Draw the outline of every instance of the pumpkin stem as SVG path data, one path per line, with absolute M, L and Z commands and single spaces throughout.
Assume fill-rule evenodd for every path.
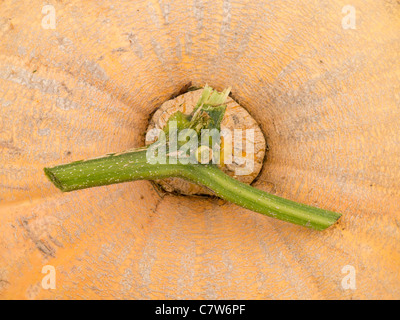
M 171 117 L 164 129 L 164 137 L 145 148 L 135 149 L 120 153 L 108 154 L 104 156 L 87 160 L 83 160 L 44 169 L 46 175 L 54 185 L 62 191 L 67 192 L 87 188 L 137 180 L 156 180 L 174 177 L 182 178 L 209 188 L 218 196 L 223 199 L 256 212 L 285 221 L 319 230 L 325 229 L 333 224 L 340 218 L 340 214 L 287 200 L 260 190 L 230 177 L 213 164 L 200 164 L 196 161 L 191 163 L 186 156 L 186 162 L 176 160 L 176 155 L 182 151 L 170 147 L 174 141 L 166 138 L 165 134 L 174 129 L 180 132 L 189 129 L 193 129 L 199 137 L 202 129 L 219 129 L 226 108 L 225 101 L 230 89 L 225 90 L 220 93 L 207 86 L 199 100 L 193 113 L 189 118 L 178 112 Z M 198 155 L 198 147 L 194 156 Z M 207 147 L 201 146 L 202 150 Z M 211 150 L 206 150 L 209 154 Z M 174 157 L 174 161 L 169 161 Z
M 147 162 L 146 149 L 117 154 L 111 154 L 103 157 L 87 160 L 79 161 L 44 169 L 47 176 L 54 185 L 62 191 L 67 192 L 87 188 L 137 180 L 155 180 L 173 177 L 178 177 L 208 187 L 219 197 L 245 208 L 282 220 L 319 230 L 323 230 L 335 223 L 342 216 L 337 213 L 298 203 L 270 194 L 234 179 L 219 169 L 216 165 L 188 164 L 158 164 L 151 164 Z

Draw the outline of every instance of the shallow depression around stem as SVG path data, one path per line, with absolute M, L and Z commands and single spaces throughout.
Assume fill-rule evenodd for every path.
M 229 130 L 233 134 L 235 130 L 242 130 L 242 145 L 245 153 L 246 149 L 246 141 L 250 138 L 246 136 L 246 129 L 254 130 L 254 151 L 253 153 L 254 161 L 250 159 L 250 154 L 243 154 L 254 164 L 254 168 L 249 174 L 237 175 L 235 173 L 241 166 L 234 163 L 225 165 L 220 165 L 219 168 L 229 175 L 247 184 L 251 184 L 260 173 L 266 156 L 267 144 L 264 135 L 255 119 L 250 114 L 247 110 L 237 103 L 233 98 L 229 96 L 226 101 L 227 106 L 224 117 L 221 124 L 221 130 Z M 165 126 L 168 120 L 178 111 L 187 115 L 192 112 L 202 94 L 203 89 L 195 88 L 179 95 L 167 101 L 160 106 L 151 117 L 147 131 L 148 132 L 154 128 L 161 129 Z M 184 180 L 179 178 L 167 178 L 169 179 L 158 180 L 157 183 L 163 189 L 168 192 L 172 192 L 187 195 L 215 195 L 209 189 Z M 150 145 L 154 140 L 148 140 L 145 144 Z

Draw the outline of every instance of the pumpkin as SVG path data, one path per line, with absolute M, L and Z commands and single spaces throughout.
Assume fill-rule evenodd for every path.
M 129 1 L 82 1 L 54 2 L 53 7 L 43 8 L 43 1 L 4 1 L 0 7 L 0 297 L 10 299 L 190 299 L 400 299 L 400 168 L 399 164 L 400 68 L 400 6 L 397 1 L 353 0 L 349 8 L 347 1 L 306 0 L 293 4 L 286 1 Z M 268 142 L 269 150 L 260 175 L 253 186 L 283 197 L 344 214 L 337 224 L 322 233 L 266 217 L 214 198 L 202 198 L 161 192 L 146 180 L 83 190 L 64 194 L 53 187 L 43 174 L 43 167 L 141 146 L 152 112 L 189 83 L 198 86 L 207 83 L 219 90 L 231 85 L 234 99 L 247 110 L 259 124 Z M 55 290 L 46 286 L 48 270 L 55 270 Z

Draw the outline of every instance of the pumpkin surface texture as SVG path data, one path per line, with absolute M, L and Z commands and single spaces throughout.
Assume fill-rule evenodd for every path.
M 250 1 L 246 0 L 78 1 L 17 1 L 3 0 L 0 4 L 0 298 L 13 299 L 400 299 L 400 3 L 395 0 L 359 0 L 345 1 L 306 0 L 293 2 L 281 0 Z M 148 181 L 137 181 L 64 193 L 55 188 L 43 173 L 43 167 L 89 158 L 142 146 L 152 114 L 166 101 L 190 84 L 197 86 L 208 84 L 217 89 L 232 87 L 232 96 L 259 124 L 269 146 L 262 169 L 252 186 L 288 199 L 341 213 L 342 217 L 335 225 L 322 232 L 276 220 L 212 197 L 185 196 L 161 191 Z M 46 275 L 46 266 L 55 267 L 55 289 L 49 289 L 41 282 Z

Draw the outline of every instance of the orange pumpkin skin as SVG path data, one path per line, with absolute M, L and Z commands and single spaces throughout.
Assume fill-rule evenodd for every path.
M 399 164 L 400 68 L 400 6 L 397 1 L 352 0 L 356 15 L 356 29 L 344 29 L 342 25 L 344 1 L 331 2 L 308 0 L 293 5 L 283 1 L 191 1 L 155 1 L 109 2 L 75 1 L 54 3 L 57 29 L 43 29 L 42 1 L 5 1 L 0 6 L 0 252 L 0 297 L 8 299 L 156 299 L 217 298 L 278 299 L 400 299 L 400 168 Z M 230 85 L 235 98 L 260 124 L 270 148 L 263 170 L 255 186 L 290 199 L 343 213 L 339 223 L 324 232 L 318 232 L 272 219 L 219 200 L 188 197 L 160 193 L 146 180 L 62 194 L 47 181 L 42 171 L 43 167 L 143 145 L 145 130 L 152 111 L 190 81 L 196 85 L 208 84 L 220 90 Z M 56 273 L 56 289 L 44 289 L 42 268 L 47 265 L 54 266 Z M 346 286 L 350 268 L 355 272 L 355 288 Z

